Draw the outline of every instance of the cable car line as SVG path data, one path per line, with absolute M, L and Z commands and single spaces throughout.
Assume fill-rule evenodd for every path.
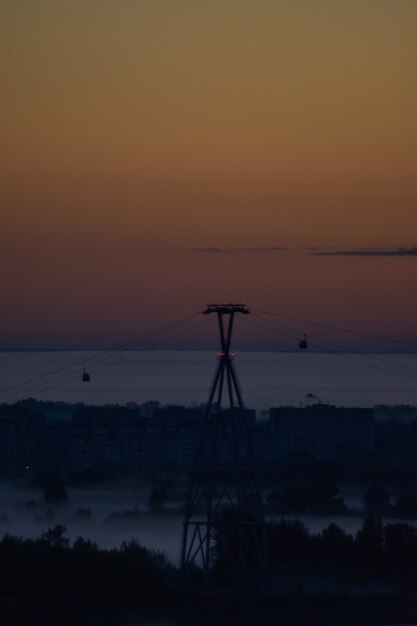
M 74 369 L 83 366 L 81 377 L 83 382 L 89 382 L 91 377 L 84 364 L 89 362 L 93 367 L 94 372 L 115 363 L 122 358 L 128 358 L 141 351 L 154 349 L 158 345 L 203 325 L 207 320 L 188 326 L 186 325 L 200 315 L 202 311 L 198 311 L 147 333 L 140 337 L 120 344 L 116 346 L 47 373 L 10 386 L 0 390 L 0 399 L 16 395 L 23 387 L 23 393 L 37 394 L 80 378 L 80 373 L 74 374 Z M 412 366 L 392 361 L 383 357 L 352 349 L 337 343 L 309 334 L 307 342 L 307 334 L 303 332 L 300 339 L 300 329 L 296 329 L 271 318 L 280 318 L 328 329 L 394 342 L 417 346 L 417 343 L 319 323 L 271 312 L 263 311 L 259 309 L 251 308 L 252 315 L 246 318 L 250 323 L 291 339 L 295 341 L 300 349 L 304 350 L 311 345 L 310 339 L 337 349 L 325 352 L 318 347 L 320 353 L 333 354 L 340 357 L 349 359 L 390 374 L 416 381 L 417 377 L 413 376 L 358 358 L 353 355 L 358 355 L 390 365 L 398 368 L 407 369 L 417 372 L 417 368 Z
M 258 309 L 251 308 L 251 312 L 260 313 L 271 316 L 311 325 L 327 329 L 339 331 L 385 341 L 393 343 L 398 343 L 417 347 L 417 342 L 400 339 L 371 333 L 362 331 L 329 325 L 291 316 L 285 315 L 279 313 L 266 311 Z
M 356 358 L 352 353 L 366 356 L 366 353 L 362 353 L 357 351 L 350 351 L 348 354 L 345 347 L 322 339 L 314 336 L 310 336 L 315 340 L 321 343 L 325 343 L 329 345 L 343 349 L 343 351 L 332 351 L 331 354 L 354 361 L 394 375 L 414 381 L 417 381 L 417 377 L 414 377 L 407 374 L 386 368 L 371 362 Z M 262 325 L 266 328 L 281 335 L 285 334 L 281 331 L 262 324 L 257 323 L 257 325 Z M 395 363 L 396 366 L 402 367 L 402 364 Z M 247 320 L 251 323 L 256 323 L 252 320 Z M 329 352 L 320 351 L 323 353 L 329 354 Z
M 147 350 L 188 330 L 191 330 L 195 326 L 184 329 L 178 333 L 162 339 L 154 340 L 151 344 L 149 339 L 148 344 L 140 349 L 121 352 L 109 362 L 103 362 L 97 366 L 96 365 L 95 371 L 112 364 L 122 358 L 128 358 L 135 355 L 139 351 Z M 40 386 L 31 386 L 24 392 L 34 394 L 45 391 L 71 381 L 79 379 L 79 374 L 74 375 L 75 374 L 65 374 L 40 384 Z M 7 396 L 15 395 L 15 392 L 10 392 Z
M 342 352 L 337 352 L 333 351 L 331 354 L 357 362 L 382 371 L 402 378 L 406 378 L 409 380 L 417 381 L 417 376 L 410 376 L 407 374 L 383 367 L 374 363 L 360 359 L 352 355 L 357 354 L 365 356 L 367 354 L 356 350 L 347 351 L 345 347 L 335 343 L 321 339 L 318 337 L 313 337 L 313 339 L 321 343 L 325 343 L 334 347 L 342 348 Z M 285 334 L 280 330 L 274 329 L 265 325 L 268 330 L 273 330 L 280 335 Z M 399 363 L 393 363 L 399 367 L 404 367 Z M 322 349 L 321 353 L 326 354 L 330 354 Z M 373 356 L 369 358 L 378 358 L 379 360 L 386 361 L 384 360 Z M 254 320 L 247 320 L 254 324 Z M 262 324 L 256 324 L 259 326 Z M 282 324 L 278 325 L 282 327 Z
M 409 365 L 396 362 L 376 354 L 371 355 L 367 352 L 362 351 L 347 347 L 343 345 L 327 340 L 327 341 L 316 336 L 309 335 L 318 341 L 333 346 L 337 348 L 345 353 L 352 353 L 361 355 L 387 364 L 417 372 L 417 367 Z M 293 331 L 294 329 L 276 321 L 268 319 L 262 314 L 256 313 L 256 315 L 262 318 L 260 319 L 265 319 L 272 324 L 276 324 L 284 328 L 289 329 Z
M 259 327 L 265 329 L 271 330 L 276 333 L 296 341 L 298 337 L 295 333 L 293 334 L 289 334 L 282 331 L 278 331 L 278 330 L 272 327 L 269 327 L 265 324 L 258 321 L 258 322 L 251 318 L 248 317 L 244 320 L 248 323 Z
M 135 344 L 142 343 L 155 335 L 159 335 L 175 326 L 192 319 L 200 315 L 200 311 L 174 321 L 168 324 L 146 334 L 141 337 L 125 342 L 107 350 L 104 350 L 99 353 L 83 359 L 80 359 L 70 364 L 36 377 L 31 378 L 16 384 L 0 389 L 0 398 L 6 392 L 26 386 L 27 384 L 48 378 L 57 374 L 91 362 L 105 358 L 110 354 L 124 349 Z
M 180 330 L 166 337 L 161 338 L 157 338 L 152 341 L 151 339 L 147 339 L 147 344 L 143 347 L 139 349 L 119 352 L 110 362 L 103 362 L 94 367 L 96 371 L 113 364 L 118 360 L 125 358 L 129 358 L 136 355 L 137 353 L 153 349 L 160 344 L 172 339 L 201 326 L 209 322 L 209 320 L 205 319 L 198 323 Z M 49 381 L 46 381 L 38 386 L 34 385 L 30 386 L 25 392 L 35 395 L 69 382 L 76 380 L 79 380 L 79 374 L 68 373 L 57 377 Z M 10 392 L 4 396 L 14 396 L 16 392 Z M 115 350 L 111 352 L 116 352 Z
M 110 350 L 101 356 L 96 356 L 96 360 L 93 366 L 95 371 L 112 364 L 120 359 L 127 358 L 138 351 L 142 351 L 152 349 L 153 346 L 172 338 L 172 336 L 169 336 L 160 338 L 161 335 L 178 328 L 182 326 L 185 322 L 181 320 L 170 324 L 161 330 L 155 331 L 139 341 L 129 342 L 130 348 L 129 350 L 122 350 L 116 349 Z M 188 316 L 188 322 L 200 315 L 200 313 L 196 313 L 191 316 Z M 176 334 L 181 334 L 181 333 L 191 329 L 187 327 Z M 135 347 L 131 346 L 135 343 Z
M 115 363 L 123 359 L 128 359 L 135 356 L 139 352 L 150 351 L 161 344 L 166 342 L 203 325 L 209 321 L 205 319 L 196 324 L 182 329 L 168 336 L 161 338 L 155 340 L 142 347 L 135 350 L 131 350 L 122 352 L 117 354 L 108 362 L 103 362 L 97 366 L 94 367 L 94 371 L 98 371 Z

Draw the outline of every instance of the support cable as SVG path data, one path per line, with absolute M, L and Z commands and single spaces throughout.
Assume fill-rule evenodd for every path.
M 403 364 L 391 360 L 380 356 L 376 354 L 372 354 L 372 355 L 368 352 L 362 351 L 344 346 L 328 340 L 327 341 L 316 336 L 316 337 L 310 334 L 309 337 L 313 337 L 317 341 L 328 344 L 337 348 L 343 351 L 343 353 L 352 353 L 361 355 L 391 365 L 405 369 L 408 369 L 417 372 L 417 367 L 411 365 Z M 266 321 L 281 327 L 298 333 L 298 338 L 300 335 L 299 331 L 285 325 L 274 320 L 267 319 L 264 315 L 255 312 L 255 316 L 261 319 L 266 319 Z
M 326 352 L 322 350 L 319 352 L 326 354 L 333 354 L 342 358 L 345 358 L 394 375 L 414 381 L 417 381 L 417 377 L 411 376 L 407 374 L 383 367 L 371 362 L 356 358 L 353 354 L 357 354 L 361 356 L 368 356 L 366 353 L 355 350 L 350 350 L 343 346 L 320 338 L 316 336 L 309 335 L 309 337 L 320 343 L 324 343 L 339 349 L 338 351 Z M 285 335 L 282 330 L 277 330 L 276 328 L 257 322 L 252 319 L 248 319 L 249 322 L 268 329 L 281 335 Z M 403 367 L 415 370 L 413 367 L 401 364 L 384 359 L 375 355 L 367 358 L 372 358 L 395 365 L 399 367 Z M 276 322 L 274 323 L 288 329 L 290 328 Z M 287 337 L 295 338 L 290 335 L 286 334 Z M 260 316 L 258 312 L 257 317 Z
M 251 311 L 257 313 L 280 318 L 311 325 L 323 328 L 347 333 L 385 341 L 393 343 L 397 343 L 417 347 L 417 342 L 371 333 L 347 328 L 334 326 L 327 324 L 320 323 L 304 319 L 273 312 L 266 311 L 259 309 L 252 308 Z
M 197 317 L 201 313 L 194 313 L 143 335 L 142 337 L 131 340 L 113 348 L 99 353 L 83 359 L 78 360 L 71 364 L 51 371 L 47 373 L 7 387 L 0 390 L 0 397 L 5 398 L 10 396 L 14 396 L 19 389 L 23 388 L 24 392 L 31 392 L 32 389 L 38 389 L 42 390 L 57 386 L 62 382 L 73 380 L 79 377 L 72 372 L 68 371 L 87 363 L 94 363 L 95 370 L 99 370 L 103 367 L 113 363 L 121 358 L 125 358 L 137 352 L 152 348 L 157 345 L 175 337 L 196 327 L 200 326 L 203 322 L 193 326 L 184 329 L 175 334 L 160 338 L 163 334 L 178 328 L 185 323 Z M 35 383 L 44 380 L 39 386 L 30 383 Z M 132 348 L 136 345 L 136 349 Z

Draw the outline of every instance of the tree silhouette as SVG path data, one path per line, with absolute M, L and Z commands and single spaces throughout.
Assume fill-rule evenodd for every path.
M 378 485 L 371 485 L 363 497 L 363 504 L 366 515 L 380 516 L 385 514 L 389 511 L 390 505 L 390 496 L 387 490 Z
M 51 547 L 68 548 L 69 544 L 69 539 L 65 537 L 66 529 L 65 525 L 57 524 L 52 528 L 47 531 L 42 535 L 41 540 L 49 544 Z

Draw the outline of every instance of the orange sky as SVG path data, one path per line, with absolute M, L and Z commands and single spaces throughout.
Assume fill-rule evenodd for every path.
M 3 0 L 0 9 L 0 226 L 2 235 L 0 276 L 5 303 L 0 312 L 0 347 L 105 345 L 200 308 L 208 301 L 241 300 L 260 308 L 417 339 L 416 304 L 417 253 L 394 256 L 313 256 L 307 248 L 320 247 L 337 251 L 417 246 L 417 2 L 413 0 L 261 0 L 188 1 L 184 0 Z M 277 245 L 288 249 L 282 252 L 266 250 Z

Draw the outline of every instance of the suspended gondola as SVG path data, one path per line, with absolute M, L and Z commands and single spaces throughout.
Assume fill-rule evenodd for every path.
M 85 367 L 83 369 L 82 378 L 82 382 L 89 382 L 90 380 L 90 375 L 87 371 Z
M 302 349 L 307 349 L 308 347 L 307 336 L 304 332 L 303 338 L 300 340 L 299 344 L 299 348 Z

